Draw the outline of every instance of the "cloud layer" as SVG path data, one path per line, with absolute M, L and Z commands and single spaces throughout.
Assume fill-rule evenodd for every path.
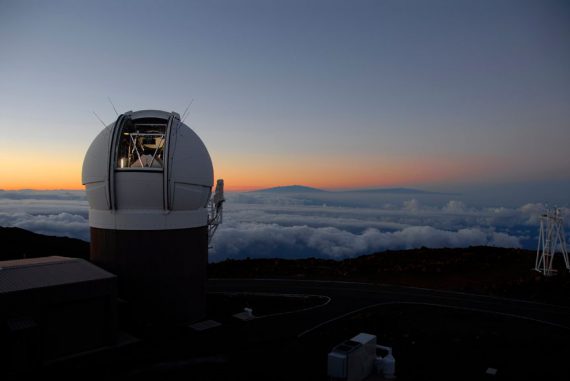
M 541 204 L 527 204 L 517 208 L 497 207 L 471 207 L 459 199 L 435 200 L 428 198 L 378 198 L 371 201 L 367 195 L 340 195 L 337 200 L 330 193 L 320 197 L 313 195 L 275 195 L 248 193 L 230 193 L 227 197 L 223 223 L 216 234 L 210 254 L 210 261 L 219 261 L 227 258 L 268 257 L 296 258 L 312 256 L 331 258 L 342 258 L 391 249 L 405 249 L 421 247 L 463 247 L 474 245 L 535 248 L 538 229 L 538 219 L 545 206 Z M 88 206 L 83 192 L 55 191 L 0 191 L 0 226 L 15 226 L 43 234 L 66 236 L 89 240 Z M 564 207 L 563 213 L 570 218 L 570 210 Z
M 290 226 L 286 227 L 274 224 L 240 223 L 235 226 L 223 228 L 215 239 L 212 260 L 218 260 L 226 258 L 263 257 L 278 257 L 289 258 L 313 256 L 322 257 L 341 258 L 354 256 L 389 249 L 409 249 L 423 246 L 432 248 L 445 247 L 462 247 L 474 245 L 486 245 L 506 247 L 522 247 L 519 238 L 505 233 L 499 233 L 489 229 L 471 228 L 454 231 L 446 231 L 427 226 L 416 226 L 408 227 L 392 232 L 383 232 L 374 228 L 369 228 L 360 233 L 353 233 L 333 227 Z
M 345 194 L 337 206 L 329 196 L 328 203 L 321 203 L 311 195 L 309 201 L 303 199 L 299 194 L 291 197 L 249 194 L 229 195 L 224 224 L 218 231 L 210 259 L 216 261 L 226 258 L 263 257 L 305 257 L 310 256 L 340 258 L 371 253 L 376 251 L 428 247 L 464 247 L 474 245 L 485 245 L 505 247 L 535 247 L 539 216 L 545 208 L 543 204 L 527 204 L 518 208 L 493 207 L 483 208 L 473 208 L 458 200 L 449 200 L 439 205 L 415 198 L 380 203 L 373 207 L 350 207 Z
M 67 236 L 84 240 L 89 240 L 88 222 L 86 218 L 80 215 L 67 213 L 47 214 L 42 214 L 36 215 L 28 213 L 6 213 L 0 212 L 0 226 L 18 227 L 38 233 L 48 235 L 63 236 Z

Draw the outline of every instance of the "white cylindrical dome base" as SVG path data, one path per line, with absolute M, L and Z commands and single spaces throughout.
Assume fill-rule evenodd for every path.
M 117 230 L 164 230 L 193 228 L 207 225 L 208 213 L 207 209 L 202 209 L 183 211 L 174 211 L 166 212 L 159 210 L 118 210 L 114 211 L 106 210 L 90 210 L 89 215 L 89 225 L 94 228 Z

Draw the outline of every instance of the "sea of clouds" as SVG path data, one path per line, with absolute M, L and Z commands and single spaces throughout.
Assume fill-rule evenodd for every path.
M 223 222 L 214 239 L 209 261 L 219 261 L 227 258 L 266 257 L 297 258 L 307 257 L 342 258 L 372 253 L 378 251 L 428 247 L 432 248 L 483 245 L 534 249 L 536 246 L 540 214 L 546 209 L 541 203 L 530 203 L 517 207 L 473 207 L 466 204 L 459 195 L 432 194 L 404 195 L 374 195 L 355 192 L 304 194 L 252 193 L 227 193 Z M 88 219 L 88 206 L 83 191 L 0 191 L 0 226 L 19 227 L 42 234 L 64 236 L 89 240 Z M 563 213 L 570 218 L 570 208 L 562 208 Z
M 0 226 L 7 227 L 18 227 L 38 233 L 47 235 L 66 236 L 85 240 L 89 240 L 88 217 L 88 205 L 83 191 L 35 191 L 31 190 L 13 191 L 0 191 Z

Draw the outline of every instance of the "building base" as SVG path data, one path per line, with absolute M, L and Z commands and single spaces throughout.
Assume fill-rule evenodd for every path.
M 118 293 L 120 298 L 124 300 L 131 319 L 141 325 L 162 323 L 173 324 L 186 324 L 203 318 L 206 314 L 206 292 L 208 249 L 208 233 L 207 226 L 202 227 L 170 230 L 114 230 L 91 228 L 91 262 L 118 276 Z

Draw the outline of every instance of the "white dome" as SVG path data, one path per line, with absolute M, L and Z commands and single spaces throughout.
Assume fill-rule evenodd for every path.
M 93 141 L 87 152 L 83 163 L 82 182 L 85 186 L 90 209 L 89 218 L 90 226 L 103 229 L 140 230 L 180 229 L 207 225 L 208 212 L 206 208 L 213 184 L 213 169 L 209 153 L 201 140 L 188 126 L 181 122 L 178 114 L 154 110 L 144 110 L 122 114 L 113 124 L 106 127 Z

